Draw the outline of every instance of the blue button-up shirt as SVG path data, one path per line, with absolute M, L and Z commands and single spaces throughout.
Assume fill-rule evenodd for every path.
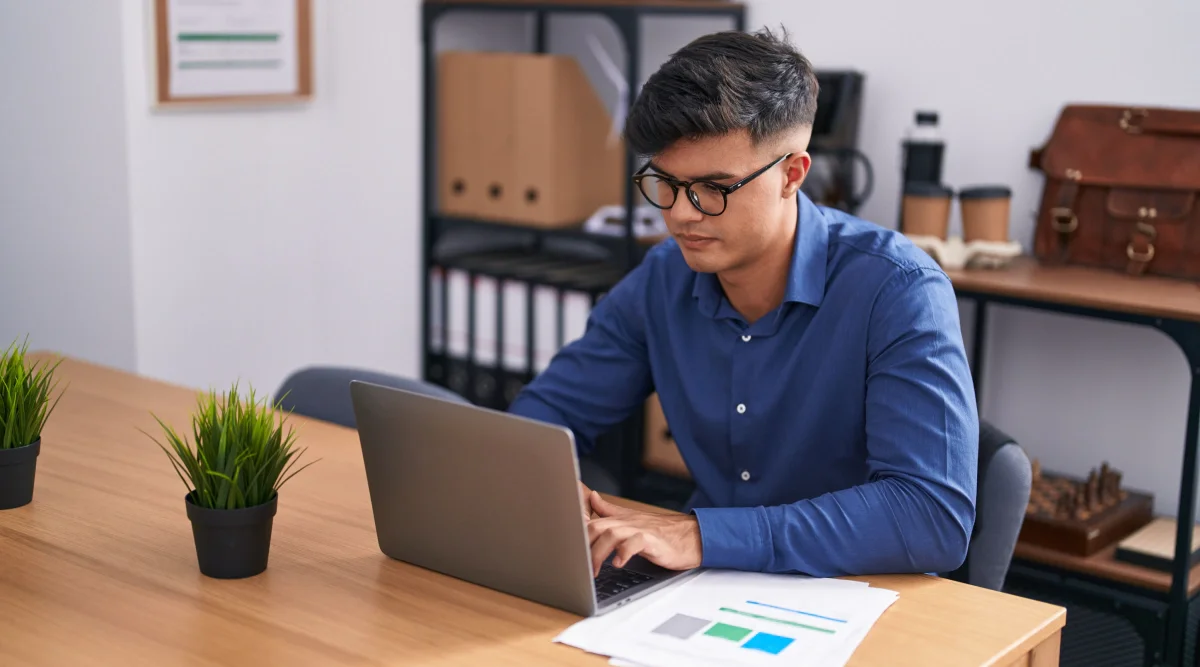
M 593 310 L 584 336 L 565 347 L 512 404 L 510 412 L 571 428 L 582 453 L 589 452 L 597 436 L 641 409 L 649 393 L 656 390 L 676 444 L 697 486 L 693 510 L 701 531 L 703 566 L 771 572 L 799 572 L 817 576 L 905 572 L 946 572 L 963 563 L 974 521 L 979 430 L 974 391 L 962 340 L 956 299 L 948 277 L 927 254 L 898 233 L 813 203 L 801 193 L 795 245 L 783 304 L 750 325 L 728 303 L 715 275 L 693 272 L 671 239 L 656 246 Z

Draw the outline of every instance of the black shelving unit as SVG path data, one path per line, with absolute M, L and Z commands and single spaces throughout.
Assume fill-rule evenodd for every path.
M 1182 457 L 1176 531 L 1169 590 L 1164 591 L 1015 556 L 1010 568 L 1005 588 L 1008 592 L 1064 606 L 1068 608 L 1068 621 L 1063 633 L 1062 666 L 1069 667 L 1100 665 L 1139 667 L 1190 667 L 1200 664 L 1200 596 L 1189 592 L 1191 528 L 1196 519 L 1197 463 L 1200 446 L 1200 321 L 1153 316 L 956 287 L 956 296 L 976 303 L 972 369 L 977 397 L 982 395 L 989 305 L 998 304 L 1142 326 L 1161 331 L 1179 346 L 1191 375 Z
M 421 18 L 423 73 L 423 161 L 421 338 L 424 379 L 450 388 L 478 404 L 504 410 L 518 390 L 536 375 L 534 345 L 535 327 L 534 290 L 544 286 L 555 289 L 559 298 L 555 326 L 560 347 L 564 339 L 563 292 L 568 289 L 587 293 L 593 305 L 613 284 L 640 262 L 646 247 L 634 234 L 635 189 L 628 179 L 638 167 L 637 156 L 626 150 L 625 225 L 623 236 L 606 236 L 577 229 L 547 229 L 441 215 L 437 206 L 437 66 L 436 28 L 440 19 L 453 12 L 516 14 L 532 17 L 534 29 L 533 51 L 546 53 L 548 17 L 559 14 L 604 16 L 617 30 L 625 48 L 625 77 L 630 86 L 629 105 L 635 97 L 643 61 L 641 46 L 643 17 L 728 17 L 731 30 L 745 30 L 745 9 L 743 3 L 718 0 L 578 0 L 554 2 L 535 0 L 482 1 L 478 0 L 423 0 Z M 474 283 L 476 276 L 519 281 L 526 287 L 525 370 L 515 374 L 504 370 L 503 290 L 497 290 L 495 370 L 477 363 Z M 441 290 L 440 317 L 441 344 L 435 348 L 430 338 L 433 323 L 430 276 L 433 269 L 465 271 L 468 275 L 467 306 L 467 358 L 453 359 L 448 353 L 447 290 Z M 641 478 L 641 414 L 606 437 L 619 438 L 619 443 L 604 443 L 596 449 L 606 455 L 600 462 L 626 490 Z

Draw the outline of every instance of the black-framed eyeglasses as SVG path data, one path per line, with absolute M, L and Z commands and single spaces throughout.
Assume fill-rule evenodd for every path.
M 707 180 L 685 181 L 656 173 L 645 173 L 652 163 L 648 162 L 635 173 L 633 180 L 647 201 L 651 205 L 664 210 L 672 208 L 676 201 L 679 189 L 684 188 L 688 194 L 688 199 L 697 210 L 709 216 L 720 216 L 726 209 L 728 196 L 792 155 L 787 153 L 735 183 L 728 185 L 724 185 Z

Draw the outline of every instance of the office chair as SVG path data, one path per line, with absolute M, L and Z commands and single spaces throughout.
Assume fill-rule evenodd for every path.
M 443 399 L 467 403 L 466 399 L 457 393 L 441 386 L 415 379 L 368 370 L 344 367 L 315 366 L 297 370 L 287 377 L 276 392 L 276 399 L 282 409 L 299 415 L 354 428 L 356 424 L 349 386 L 352 380 L 359 380 Z M 590 488 L 603 493 L 619 495 L 619 486 L 613 477 L 597 463 L 582 456 L 579 461 L 582 481 Z
M 965 563 L 956 570 L 946 574 L 948 578 L 997 591 L 1002 590 L 1023 521 L 1032 483 L 1032 469 L 1027 455 L 1015 440 L 989 423 L 981 420 L 980 426 L 978 482 L 976 518 Z

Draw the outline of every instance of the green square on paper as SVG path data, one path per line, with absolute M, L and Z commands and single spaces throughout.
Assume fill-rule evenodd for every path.
M 740 641 L 753 632 L 749 629 L 722 623 L 717 623 L 703 634 L 736 642 Z

